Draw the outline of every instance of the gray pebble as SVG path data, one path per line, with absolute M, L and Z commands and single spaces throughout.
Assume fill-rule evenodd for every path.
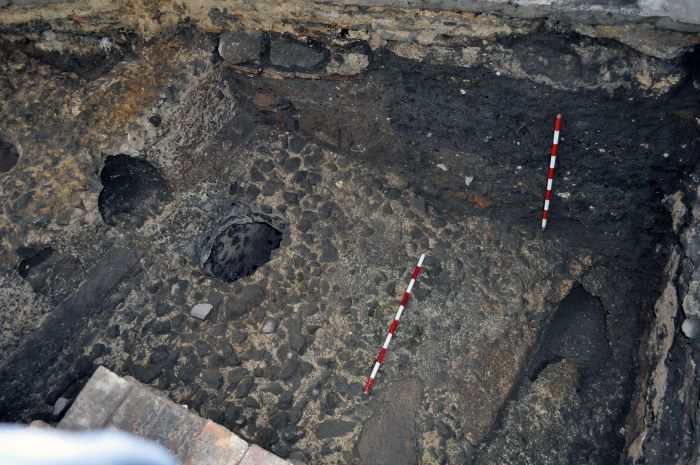
M 700 340 L 700 319 L 693 317 L 689 317 L 683 321 L 681 328 L 682 331 L 685 336 L 690 339 L 696 339 Z
M 296 136 L 289 141 L 289 147 L 292 151 L 296 153 L 300 153 L 304 148 L 306 144 L 305 140 Z
M 250 34 L 244 31 L 229 31 L 221 34 L 218 52 L 226 62 L 235 64 L 258 61 L 259 54 L 261 49 L 261 42 L 259 34 Z
M 57 401 L 55 403 L 53 407 L 52 415 L 55 417 L 58 417 L 63 414 L 67 407 L 70 400 L 64 397 L 59 397 Z
M 268 181 L 263 184 L 261 191 L 262 195 L 267 196 L 272 196 L 276 192 L 277 186 L 273 181 Z
M 200 303 L 193 306 L 191 310 L 190 314 L 196 318 L 204 320 L 208 315 L 214 306 L 208 303 Z
M 205 383 L 209 386 L 215 389 L 219 389 L 223 384 L 223 377 L 221 373 L 217 370 L 213 369 L 209 369 L 204 372 L 202 377 Z
M 260 331 L 264 334 L 268 334 L 273 333 L 277 330 L 279 323 L 277 320 L 273 319 L 269 319 L 264 322 L 264 323 Z
M 247 396 L 254 386 L 255 380 L 253 376 L 250 375 L 243 378 L 238 384 L 234 392 L 235 398 L 243 398 Z
M 227 380 L 230 388 L 236 387 L 240 382 L 240 381 L 248 375 L 248 371 L 244 368 L 236 368 L 227 376 Z
M 291 173 L 296 171 L 300 168 L 301 164 L 301 159 L 298 157 L 294 157 L 286 159 L 282 165 L 283 168 L 286 172 Z
M 299 203 L 299 199 L 297 194 L 292 192 L 284 192 L 283 195 L 284 200 L 288 203 L 294 205 L 298 205 Z

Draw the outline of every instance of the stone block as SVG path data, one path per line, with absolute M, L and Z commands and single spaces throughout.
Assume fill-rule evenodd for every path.
M 224 427 L 217 424 L 209 420 L 199 434 L 183 465 L 198 465 L 202 464 L 219 465 L 238 465 L 241 461 L 249 448 L 247 442 L 237 436 Z
M 291 465 L 291 463 L 278 457 L 271 453 L 255 445 L 251 445 L 239 465 Z
M 172 452 L 182 465 L 289 465 L 289 463 L 256 446 L 249 447 L 248 443 L 224 427 L 209 420 L 205 420 L 181 406 L 176 404 L 163 395 L 132 379 L 123 379 L 103 367 L 99 367 L 78 396 L 59 425 L 62 429 L 77 430 L 112 428 L 124 431 L 158 443 Z
M 270 57 L 271 63 L 275 66 L 291 69 L 312 69 L 319 65 L 325 60 L 327 53 L 324 51 L 311 45 L 300 42 L 288 37 L 280 37 L 272 40 L 270 46 Z
M 259 59 L 259 55 L 262 48 L 262 41 L 259 33 L 249 33 L 245 31 L 228 31 L 221 34 L 218 50 L 224 61 L 231 64 L 252 63 L 257 63 Z
M 205 420 L 190 412 L 186 409 L 158 395 L 147 388 L 135 385 L 123 401 L 112 417 L 105 426 L 133 433 L 141 437 L 157 442 L 169 450 L 182 462 L 187 458 L 189 450 L 195 445 L 198 435 L 205 425 Z
M 100 365 L 80 393 L 58 426 L 63 429 L 74 430 L 84 430 L 102 428 L 106 425 L 127 395 L 133 385 Z

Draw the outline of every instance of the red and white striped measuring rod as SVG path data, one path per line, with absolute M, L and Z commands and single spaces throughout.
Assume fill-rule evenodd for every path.
M 395 333 L 397 327 L 401 316 L 408 301 L 412 290 L 419 275 L 426 254 L 422 254 L 414 271 L 408 286 L 404 294 L 395 317 L 389 329 L 387 336 L 378 356 L 372 371 L 364 387 L 363 391 L 365 394 L 369 394 L 375 381 L 375 378 L 386 354 L 390 342 Z
M 561 115 L 557 114 L 556 118 L 554 135 L 549 168 L 543 215 L 542 220 L 542 231 L 546 228 L 547 221 L 549 214 L 549 209 L 555 169 L 561 122 Z

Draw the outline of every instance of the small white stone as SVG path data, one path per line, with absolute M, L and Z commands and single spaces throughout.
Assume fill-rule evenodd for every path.
M 178 283 L 172 284 L 170 294 L 174 296 L 179 291 L 180 287 Z
M 273 319 L 267 319 L 261 328 L 261 332 L 264 334 L 269 334 L 275 332 L 279 324 L 277 320 Z
M 116 48 L 116 44 L 115 44 L 107 37 L 103 37 L 100 41 L 99 45 L 101 49 L 105 52 L 108 52 L 115 48 Z
M 44 421 L 42 420 L 34 420 L 30 423 L 30 427 L 35 428 L 52 428 L 52 426 Z
M 448 170 L 447 166 L 441 163 L 442 164 L 437 164 L 437 167 L 443 171 L 448 171 Z
M 466 90 L 464 89 L 460 89 L 460 94 L 464 95 L 466 94 Z
M 474 176 L 465 176 L 465 185 L 468 186 L 473 182 L 474 178 Z
M 191 315 L 199 319 L 204 320 L 208 315 L 213 308 L 213 304 L 204 303 L 200 303 L 193 306 L 191 310 Z
M 53 407 L 52 415 L 55 417 L 60 416 L 65 410 L 70 400 L 64 397 L 59 397 L 57 401 L 55 403 Z
M 691 339 L 697 337 L 700 332 L 700 328 L 698 324 L 698 320 L 693 318 L 689 318 L 684 320 L 682 324 L 681 329 L 685 336 Z
M 605 153 L 606 151 L 606 149 L 602 148 L 598 148 L 599 153 Z
M 669 153 L 663 153 L 663 155 L 662 155 L 664 158 L 668 158 L 670 156 Z
M 569 192 L 557 192 L 557 196 L 563 199 L 569 199 L 571 195 Z

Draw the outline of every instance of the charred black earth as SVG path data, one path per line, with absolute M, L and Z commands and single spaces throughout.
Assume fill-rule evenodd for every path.
M 113 55 L 86 74 L 66 59 L 60 63 L 6 40 L 0 49 L 0 303 L 0 421 L 58 420 L 52 409 L 59 396 L 72 400 L 98 365 L 132 376 L 280 456 L 302 463 L 411 464 L 614 464 L 625 460 L 633 438 L 634 410 L 648 365 L 640 356 L 668 277 L 664 270 L 677 241 L 671 210 L 692 201 L 699 146 L 698 55 L 688 51 L 673 62 L 678 78 L 666 92 L 643 87 L 626 72 L 649 58 L 621 43 L 543 27 L 529 35 L 494 38 L 493 46 L 518 58 L 519 68 L 506 61 L 416 60 L 395 43 L 375 48 L 359 41 L 328 50 L 322 40 L 300 49 L 295 39 L 273 33 L 234 37 L 243 56 L 236 58 L 223 37 L 182 26 L 147 42 L 133 35 L 115 42 Z M 425 266 L 370 397 L 360 392 L 420 253 L 427 253 Z M 540 220 L 555 114 L 563 119 L 550 223 L 543 233 Z M 542 61 L 568 55 L 566 73 L 538 76 Z M 199 302 L 214 305 L 204 321 L 189 312 Z M 589 60 L 575 55 L 585 48 L 606 51 Z

